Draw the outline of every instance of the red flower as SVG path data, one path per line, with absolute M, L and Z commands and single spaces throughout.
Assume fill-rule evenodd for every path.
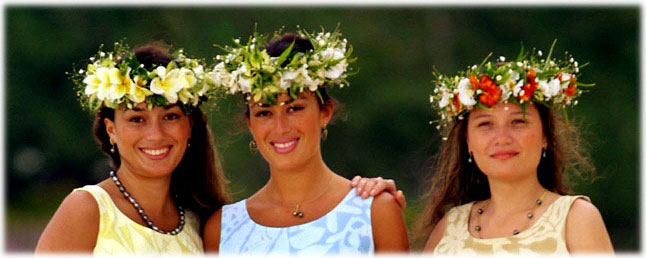
M 526 101 L 530 99 L 536 89 L 538 85 L 538 82 L 536 82 L 536 75 L 534 69 L 532 69 L 534 68 L 530 69 L 526 77 L 526 81 L 525 85 L 523 85 L 522 89 L 524 90 L 524 94 L 520 97 L 521 100 Z
M 457 93 L 455 94 L 454 95 L 453 100 L 453 104 L 455 108 L 456 114 L 459 113 L 460 109 L 460 106 L 459 97 Z
M 473 91 L 477 90 L 479 86 L 479 84 L 476 76 L 475 75 L 471 75 L 469 79 L 471 84 L 473 85 Z
M 486 75 L 483 75 L 480 80 L 480 86 L 483 92 L 483 93 L 479 95 L 479 99 L 480 103 L 484 104 L 490 107 L 494 106 L 501 98 L 502 90 L 497 86 L 493 80 Z
M 576 92 L 576 87 L 575 82 L 576 84 L 576 80 L 575 78 L 571 78 L 567 89 L 564 90 L 564 93 L 569 97 L 573 96 Z

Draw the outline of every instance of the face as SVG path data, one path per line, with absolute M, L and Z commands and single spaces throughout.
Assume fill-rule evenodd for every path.
M 524 114 L 520 105 L 513 103 L 499 103 L 490 110 L 478 108 L 472 111 L 468 118 L 467 137 L 467 145 L 478 167 L 488 178 L 504 179 L 517 179 L 536 175 L 537 168 L 541 158 L 543 148 L 547 147 L 547 141 L 543 134 L 542 125 L 538 111 L 533 104 L 527 105 Z
M 317 158 L 321 158 L 320 146 L 321 134 L 321 129 L 325 127 L 332 117 L 333 107 L 331 103 L 319 107 L 317 96 L 310 92 L 304 92 L 296 99 L 292 99 L 286 94 L 278 95 L 277 104 L 271 106 L 255 103 L 249 104 L 249 116 L 247 123 L 260 152 L 272 168 L 286 170 L 297 169 L 308 164 Z
M 121 161 L 121 169 L 125 167 L 130 172 L 152 177 L 170 175 L 179 164 L 187 148 L 187 142 L 190 137 L 191 127 L 190 119 L 184 114 L 179 106 L 154 107 L 152 110 L 148 110 L 143 103 L 132 109 L 115 109 L 114 120 L 104 119 L 107 131 L 112 141 L 116 143 Z

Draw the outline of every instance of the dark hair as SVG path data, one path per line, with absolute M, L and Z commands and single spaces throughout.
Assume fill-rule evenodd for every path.
M 273 57 L 277 57 L 281 55 L 284 51 L 286 49 L 294 42 L 291 53 L 283 64 L 284 65 L 288 64 L 293 57 L 294 53 L 298 52 L 305 53 L 314 49 L 312 44 L 309 39 L 300 36 L 294 33 L 285 33 L 281 38 L 270 41 L 264 48 L 266 49 L 269 56 Z M 326 105 L 329 101 L 338 104 L 328 93 L 325 87 L 319 87 L 317 90 L 322 98 L 318 101 L 319 107 Z M 249 116 L 249 109 L 248 105 L 245 105 L 245 114 L 248 119 Z M 246 94 L 243 98 L 247 98 Z
M 200 108 L 191 106 L 186 109 L 182 104 L 178 104 L 182 110 L 189 110 L 188 117 L 192 121 L 191 138 L 191 146 L 187 149 L 179 164 L 172 173 L 170 191 L 171 196 L 177 196 L 175 201 L 184 207 L 197 213 L 203 225 L 211 214 L 225 204 L 230 202 L 230 198 L 227 192 L 227 181 L 223 173 L 219 155 L 215 147 L 212 135 L 206 117 Z M 103 106 L 96 111 L 94 121 L 94 136 L 101 149 L 110 159 L 110 164 L 116 172 L 121 163 L 118 151 L 110 152 L 112 146 L 105 127 L 104 118 L 114 121 L 114 109 Z M 167 49 L 161 47 L 161 43 L 153 43 L 134 49 L 137 60 L 149 69 L 154 65 L 167 65 L 172 59 Z M 119 150 L 117 145 L 114 150 Z
M 475 163 L 468 163 L 469 155 L 466 139 L 466 133 L 468 125 L 468 112 L 464 119 L 457 119 L 449 128 L 447 140 L 443 142 L 439 152 L 432 159 L 433 174 L 425 184 L 430 187 L 421 199 L 426 206 L 421 216 L 416 222 L 415 233 L 416 243 L 420 243 L 428 237 L 435 226 L 450 208 L 474 201 L 487 200 L 491 195 L 487 178 L 480 170 Z M 583 171 L 593 173 L 595 167 L 590 163 L 587 153 L 583 151 L 578 133 L 572 122 L 565 122 L 561 115 L 550 108 L 540 105 L 533 105 L 537 108 L 542 125 L 543 134 L 546 138 L 548 143 L 546 157 L 541 159 L 538 165 L 537 172 L 539 183 L 548 190 L 563 195 L 570 193 L 568 173 L 580 176 Z

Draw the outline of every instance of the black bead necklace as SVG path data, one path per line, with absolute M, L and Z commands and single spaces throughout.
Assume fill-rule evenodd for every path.
M 545 190 L 541 196 L 536 200 L 536 204 L 527 214 L 527 218 L 529 219 L 525 222 L 525 226 L 526 226 L 528 221 L 532 219 L 534 216 L 535 209 L 542 205 L 544 196 L 548 192 Z M 481 236 L 481 232 L 482 228 L 480 225 L 480 217 L 484 212 L 484 208 L 486 207 L 482 207 L 475 210 L 478 214 L 476 221 L 477 220 L 476 224 L 474 228 L 476 232 L 478 232 L 479 237 L 482 238 Z M 517 229 L 513 229 L 513 235 L 517 235 L 521 232 Z
M 114 171 L 110 171 L 110 176 L 120 191 L 129 202 L 133 205 L 140 215 L 146 224 L 147 227 L 153 230 L 162 234 L 175 235 L 181 232 L 185 224 L 184 210 L 181 206 L 177 206 L 178 213 L 180 220 L 179 225 L 174 229 L 170 231 L 165 231 L 157 227 L 149 218 L 145 213 L 143 209 L 135 199 L 127 192 L 125 188 L 120 181 Z

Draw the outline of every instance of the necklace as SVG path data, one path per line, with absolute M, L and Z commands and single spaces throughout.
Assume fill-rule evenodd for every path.
M 528 220 L 524 223 L 523 227 L 524 229 L 527 225 L 527 224 L 534 216 L 535 209 L 540 206 L 543 202 L 544 197 L 547 192 L 547 190 L 545 190 L 542 194 L 536 201 L 536 205 L 532 207 L 532 208 L 527 214 L 527 216 Z M 477 209 L 476 212 L 479 214 L 476 218 L 476 224 L 474 228 L 477 233 L 478 231 L 478 235 L 481 239 L 481 233 L 482 227 L 479 225 L 481 225 L 480 220 L 481 215 L 484 213 L 486 206 Z M 513 229 L 513 235 L 517 235 L 521 232 L 517 229 Z
M 300 209 L 301 204 L 308 203 L 310 202 L 318 199 L 326 193 L 329 189 L 331 185 L 330 183 L 332 180 L 332 178 L 330 178 L 329 182 L 328 180 L 328 185 L 324 190 L 323 192 L 313 199 L 312 199 L 308 201 L 304 201 L 295 204 L 296 208 L 292 211 L 291 215 L 295 217 L 302 218 L 303 218 L 304 214 Z M 269 198 L 276 200 L 274 198 L 269 195 Z
M 120 181 L 114 171 L 110 171 L 110 176 L 120 191 L 124 196 L 137 210 L 139 214 L 146 224 L 148 228 L 160 233 L 164 234 L 175 235 L 182 231 L 185 223 L 184 210 L 181 206 L 178 205 L 177 208 L 180 220 L 179 225 L 174 229 L 170 231 L 165 231 L 157 227 L 149 218 L 145 213 L 143 209 L 135 199 L 127 192 L 125 188 Z

